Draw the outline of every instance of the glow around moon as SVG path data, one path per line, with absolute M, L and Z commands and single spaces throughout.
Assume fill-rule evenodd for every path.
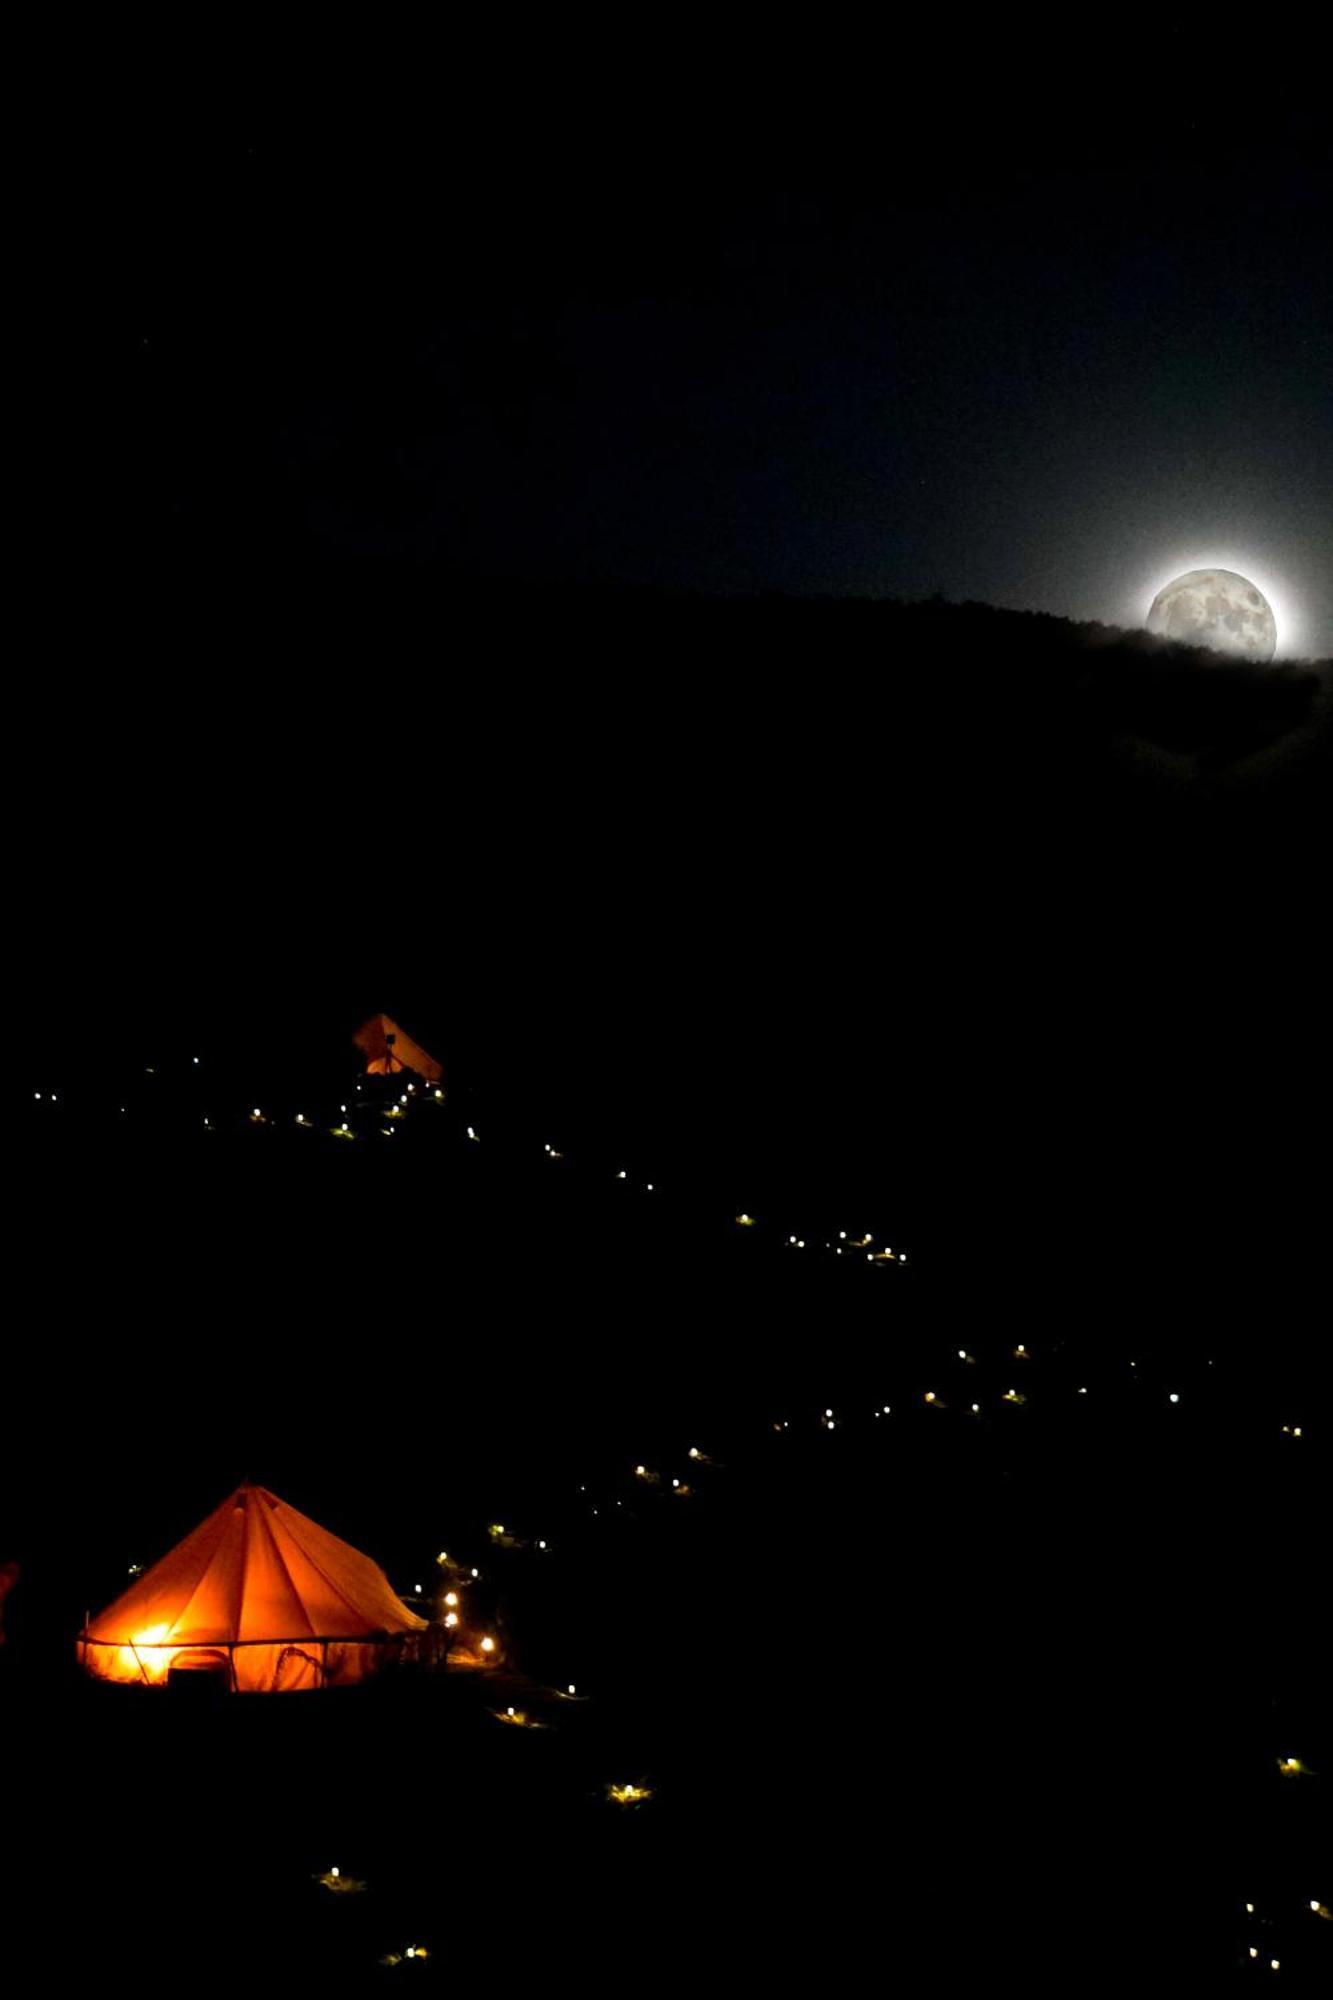
M 1235 571 L 1218 568 L 1190 570 L 1166 585 L 1154 598 L 1146 619 L 1147 630 L 1177 641 L 1260 662 L 1271 662 L 1277 646 L 1277 629 L 1273 609 L 1257 586 Z

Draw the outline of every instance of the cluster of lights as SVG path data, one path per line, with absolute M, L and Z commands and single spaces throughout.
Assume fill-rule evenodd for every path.
M 907 1254 L 888 1248 L 872 1252 L 873 1236 L 870 1231 L 853 1238 L 843 1229 L 838 1244 L 826 1243 L 822 1246 L 841 1255 L 844 1247 L 867 1252 L 866 1262 L 907 1265 Z M 393 1137 L 396 1124 L 404 1118 L 411 1101 L 419 1094 L 416 1081 L 408 1082 L 396 1103 L 385 1107 L 378 1130 L 385 1139 Z M 359 1136 L 349 1123 L 349 1105 L 339 1105 L 340 1121 L 327 1128 L 331 1136 L 342 1141 L 354 1140 Z M 251 1125 L 269 1125 L 273 1120 L 261 1107 L 254 1106 L 247 1115 Z M 294 1114 L 294 1123 L 303 1129 L 318 1130 L 317 1122 L 302 1111 Z M 542 1148 L 546 1157 L 555 1163 L 565 1159 L 563 1151 L 547 1140 Z M 734 1217 L 735 1225 L 745 1228 L 757 1227 L 757 1218 L 745 1210 Z M 786 1240 L 786 1247 L 807 1249 L 808 1239 L 791 1233 Z M 439 1087 L 434 1087 L 423 1101 L 444 1102 L 446 1093 Z M 464 1128 L 468 1141 L 479 1142 L 477 1129 L 470 1124 Z M 629 1180 L 628 1169 L 620 1168 L 613 1177 L 620 1182 Z M 656 1192 L 655 1182 L 643 1182 L 645 1192 Z M 213 1131 L 212 1120 L 204 1119 L 204 1129 Z M 156 1075 L 154 1066 L 146 1066 L 145 1074 Z M 194 1055 L 191 1066 L 199 1066 L 202 1059 Z M 34 1098 L 40 1102 L 44 1093 L 35 1091 Z M 56 1103 L 56 1092 L 50 1092 L 50 1103 Z M 359 1081 L 354 1088 L 361 1095 L 363 1086 Z M 120 1106 L 121 1116 L 127 1115 L 127 1107 Z
M 1307 1908 L 1309 1913 L 1324 1921 L 1333 1921 L 1333 1911 L 1316 1897 L 1308 1898 Z M 1262 1948 L 1254 1944 L 1247 1944 L 1246 1955 L 1249 1961 L 1256 1962 L 1265 1955 Z M 1269 1968 L 1275 1972 L 1281 1970 L 1281 1960 L 1276 1956 L 1270 1955 L 1268 1959 Z M 1246 1916 L 1253 1919 L 1256 1915 L 1256 1907 L 1254 1903 L 1247 1901 L 1244 1906 Z M 1261 1923 L 1270 1924 L 1272 1919 L 1260 1919 Z

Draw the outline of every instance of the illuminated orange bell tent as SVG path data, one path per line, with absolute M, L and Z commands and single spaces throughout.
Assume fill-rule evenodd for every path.
M 171 1675 L 215 1673 L 235 1691 L 266 1692 L 298 1690 L 358 1682 L 398 1659 L 427 1622 L 402 1603 L 375 1562 L 263 1488 L 246 1482 L 108 1608 L 92 1618 L 78 1640 L 80 1662 L 90 1674 L 109 1681 L 164 1686 Z
M 353 1042 L 367 1057 L 367 1074 L 381 1076 L 393 1075 L 410 1069 L 430 1084 L 438 1084 L 443 1074 L 441 1065 L 425 1051 L 388 1016 L 376 1013 L 354 1033 Z

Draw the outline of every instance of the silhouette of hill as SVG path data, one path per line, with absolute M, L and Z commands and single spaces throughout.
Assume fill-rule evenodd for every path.
M 386 1003 L 484 1093 L 549 1127 L 669 1158 L 701 1133 L 741 1183 L 837 1189 L 902 1215 L 915 1240 L 1011 1240 L 1017 1215 L 1175 1214 L 1186 1199 L 1204 1233 L 1259 1206 L 1284 1230 L 1312 1201 L 1299 1110 L 1328 1089 L 1317 1026 L 1328 993 L 1316 913 L 1326 895 L 1331 678 L 1328 662 L 1252 668 L 1132 633 L 973 604 L 667 596 L 649 591 L 468 584 L 406 563 L 299 569 L 224 591 L 216 574 L 184 560 L 138 613 L 136 672 L 96 678 L 21 773 L 32 837 L 13 892 L 28 979 L 18 1046 L 87 1049 L 89 1060 L 206 1040 L 258 1082 L 320 1068 L 350 1023 Z

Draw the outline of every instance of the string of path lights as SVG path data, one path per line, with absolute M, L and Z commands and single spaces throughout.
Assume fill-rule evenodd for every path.
M 422 1107 L 439 1108 L 447 1102 L 444 1088 L 407 1082 L 395 1101 L 386 1105 L 378 1096 L 368 1100 L 359 1080 L 334 1114 L 316 1118 L 305 1109 L 280 1111 L 251 1103 L 222 1123 L 212 1114 L 200 1113 L 200 1129 L 215 1136 L 221 1129 L 276 1128 L 284 1124 L 342 1144 L 394 1139 L 410 1116 Z M 910 1263 L 906 1249 L 892 1246 L 869 1231 L 839 1231 L 836 1239 L 779 1228 L 770 1233 L 785 1251 L 805 1252 L 812 1249 L 854 1263 L 860 1260 L 876 1268 L 904 1268 Z M 647 1195 L 661 1191 L 658 1180 L 642 1180 L 622 1166 L 609 1175 L 613 1182 L 637 1186 Z M 51 1108 L 71 1103 L 66 1090 L 33 1090 L 33 1101 Z M 746 1231 L 765 1228 L 754 1214 L 742 1210 L 732 1215 L 733 1226 Z M 542 1158 L 555 1165 L 568 1164 L 566 1151 L 549 1141 L 542 1144 Z M 481 1134 L 470 1122 L 464 1129 L 468 1143 L 481 1145 Z M 369 1113 L 372 1130 L 358 1130 L 351 1120 Z M 167 1073 L 163 1065 L 144 1065 L 146 1077 Z M 132 1115 L 128 1104 L 119 1105 L 119 1116 L 129 1119 Z M 201 1057 L 193 1056 L 189 1068 L 201 1068 Z
M 848 1429 L 879 1424 L 913 1405 L 945 1415 L 1005 1421 L 1005 1411 L 1030 1408 L 1029 1392 L 1010 1386 L 984 1401 L 931 1388 L 902 1399 L 842 1411 L 831 1403 L 809 1412 L 797 1425 L 846 1436 Z M 1251 1936 L 1242 1944 L 1246 1964 L 1265 1964 L 1272 1974 L 1282 1971 L 1282 1946 L 1252 1942 L 1256 1923 L 1273 1934 L 1292 1935 L 1291 1926 L 1331 1921 L 1327 1888 L 1320 1894 L 1290 1897 L 1261 1912 L 1252 1900 L 1243 1905 Z M 698 1490 L 687 1475 L 720 1468 L 719 1461 L 696 1442 L 683 1449 L 681 1466 L 675 1473 L 636 1459 L 630 1475 L 637 1489 L 655 1493 L 663 1500 L 691 1500 Z M 1126 1360 L 1121 1381 L 1141 1397 L 1144 1410 L 1180 1411 L 1191 1405 L 1190 1387 L 1148 1383 L 1136 1357 Z M 621 1779 L 602 1787 L 607 1803 L 633 1810 L 651 1803 L 656 1791 L 651 1783 Z M 487 1532 L 493 1545 L 500 1549 L 548 1551 L 553 1545 L 551 1536 L 523 1535 L 505 1522 L 490 1522 Z M 591 1519 L 608 1518 L 625 1504 L 623 1496 L 601 1490 L 594 1496 L 587 1481 L 576 1489 Z M 1311 1781 L 1318 1774 L 1290 1748 L 1272 1759 L 1279 1781 Z M 549 1728 L 547 1719 L 515 1704 L 489 1711 L 501 1725 L 521 1729 Z M 1020 1341 L 1007 1352 L 1006 1359 L 1029 1381 L 1041 1375 L 1034 1348 Z M 941 1379 L 955 1361 L 964 1373 L 980 1366 L 976 1353 L 959 1346 L 940 1370 Z M 1279 1432 L 1294 1442 L 1306 1437 L 1306 1423 L 1283 1422 Z M 1065 1406 L 1075 1407 L 1092 1392 L 1087 1382 L 1070 1387 Z M 790 1435 L 793 1419 L 769 1418 L 765 1426 L 770 1434 Z M 1039 1412 L 1057 1409 L 1057 1397 L 1036 1397 Z M 458 1599 L 452 1592 L 444 1601 L 451 1607 L 445 1623 L 453 1622 Z M 574 1698 L 577 1690 L 571 1682 L 566 1698 Z

